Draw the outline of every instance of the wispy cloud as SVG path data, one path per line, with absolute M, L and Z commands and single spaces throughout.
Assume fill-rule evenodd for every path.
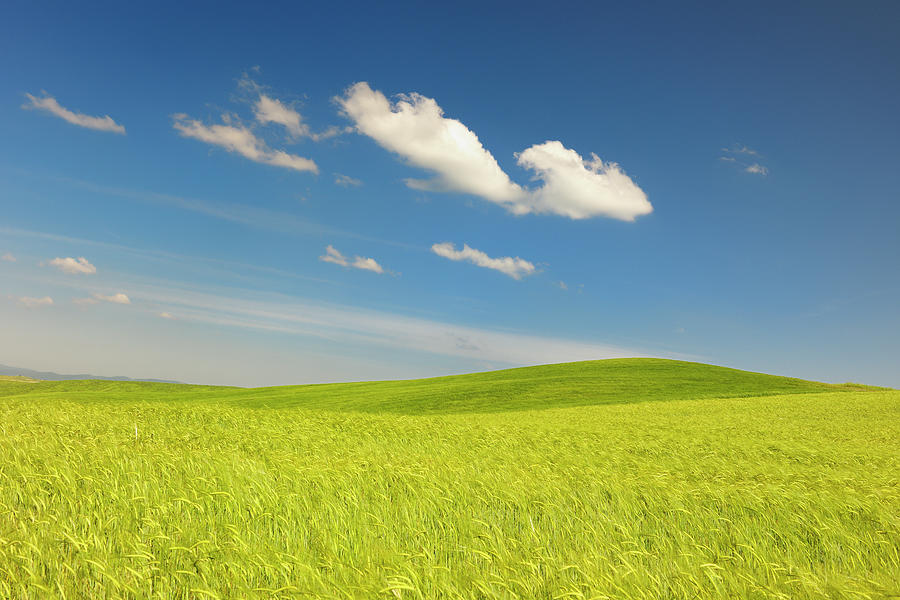
M 431 249 L 436 254 L 454 261 L 466 261 L 481 267 L 495 270 L 505 274 L 517 280 L 534 273 L 536 269 L 533 263 L 518 257 L 506 257 L 492 258 L 482 251 L 472 248 L 465 243 L 462 250 L 456 250 L 451 242 L 435 243 Z
M 175 318 L 171 313 L 167 312 L 164 311 L 164 312 L 157 313 L 159 317 L 165 319 L 170 320 L 174 320 Z
M 720 150 L 724 153 L 729 154 L 759 156 L 759 152 L 748 147 L 742 144 L 736 143 L 730 147 L 724 147 Z
M 374 237 L 345 230 L 302 218 L 294 214 L 281 211 L 275 211 L 254 205 L 222 202 L 214 202 L 206 200 L 156 192 L 106 186 L 71 178 L 59 177 L 56 180 L 78 188 L 109 196 L 143 203 L 170 206 L 257 229 L 295 235 L 319 236 L 324 235 L 355 239 L 398 247 L 409 248 L 414 246 L 398 241 Z
M 335 178 L 334 180 L 335 184 L 344 187 L 358 187 L 363 185 L 363 182 L 361 180 L 342 174 L 338 173 L 334 173 Z
M 378 310 L 320 302 L 290 295 L 261 292 L 259 286 L 243 288 L 233 285 L 218 285 L 160 280 L 143 276 L 118 274 L 117 285 L 126 285 L 131 300 L 137 299 L 155 315 L 165 312 L 176 317 L 178 322 L 200 322 L 222 327 L 249 329 L 264 332 L 274 331 L 298 337 L 298 347 L 309 347 L 313 353 L 328 353 L 335 361 L 348 360 L 346 349 L 381 354 L 398 352 L 392 356 L 449 356 L 492 364 L 491 368 L 606 358 L 657 355 L 644 350 L 606 344 L 598 341 L 548 336 L 521 331 L 498 330 Z M 61 285 L 92 298 L 93 284 L 84 278 L 68 278 L 61 281 L 26 275 L 24 280 L 41 285 Z M 266 382 L 246 373 L 233 382 L 253 380 L 260 385 Z M 398 377 L 411 372 L 407 368 L 388 372 Z M 322 381 L 314 373 L 308 375 L 308 381 Z M 102 292 L 111 296 L 115 289 Z
M 51 297 L 47 296 L 39 298 L 26 296 L 18 298 L 18 302 L 23 306 L 29 308 L 35 308 L 53 305 L 54 301 Z
M 50 265 L 65 273 L 72 274 L 93 274 L 97 271 L 96 267 L 92 264 L 84 257 L 72 258 L 74 257 L 58 257 L 49 261 Z
M 378 262 L 371 258 L 367 257 L 356 256 L 351 260 L 331 245 L 326 246 L 326 254 L 319 257 L 320 261 L 336 264 L 343 267 L 350 267 L 358 269 L 371 271 L 382 275 L 386 271 Z
M 731 147 L 725 147 L 721 149 L 722 154 L 718 160 L 733 164 L 744 172 L 762 176 L 766 176 L 769 172 L 768 168 L 759 162 L 762 157 L 759 152 L 744 145 L 740 144 L 735 144 Z
M 98 293 L 93 294 L 93 298 L 101 301 L 118 304 L 131 304 L 131 299 L 125 294 L 120 292 L 109 295 L 105 295 Z
M 30 94 L 25 94 L 29 101 L 21 108 L 42 110 L 61 118 L 72 124 L 86 128 L 122 134 L 126 133 L 125 127 L 117 123 L 108 115 L 101 117 L 91 116 L 81 113 L 74 112 L 61 106 L 55 98 L 44 93 L 43 97 L 36 97 Z
M 256 162 L 303 172 L 319 173 L 315 161 L 279 150 L 273 150 L 248 128 L 240 124 L 232 124 L 226 115 L 224 124 L 206 125 L 183 114 L 175 114 L 173 126 L 183 137 L 193 138 L 209 144 L 221 147 Z
M 7 262 L 16 262 L 17 260 L 15 256 L 11 253 L 7 252 L 0 256 L 0 261 Z
M 363 81 L 352 86 L 336 99 L 344 115 L 353 121 L 358 132 L 370 137 L 386 149 L 397 154 L 413 165 L 436 173 L 436 178 L 427 180 L 407 179 L 406 184 L 413 189 L 440 192 L 458 192 L 475 195 L 503 206 L 514 214 L 555 214 L 577 219 L 603 216 L 630 221 L 653 210 L 643 191 L 614 163 L 606 163 L 594 154 L 588 161 L 558 141 L 549 141 L 532 146 L 516 155 L 519 166 L 534 172 L 534 178 L 543 182 L 540 187 L 528 189 L 513 182 L 473 132 L 458 120 L 445 117 L 443 110 L 434 99 L 418 94 L 399 95 L 394 103 Z
M 262 125 L 277 124 L 283 126 L 293 142 L 303 138 L 310 139 L 316 142 L 323 141 L 352 131 L 351 127 L 330 126 L 319 132 L 313 131 L 305 121 L 303 116 L 296 107 L 296 102 L 285 101 L 274 97 L 266 87 L 260 84 L 251 77 L 249 73 L 244 73 L 238 81 L 238 87 L 244 94 L 248 95 L 253 106 L 253 112 L 255 120 Z
M 757 163 L 753 163 L 745 168 L 745 172 L 762 175 L 764 176 L 768 174 L 768 169 L 764 166 Z
M 306 124 L 302 122 L 302 118 L 298 111 L 284 104 L 278 100 L 261 94 L 254 106 L 254 115 L 257 121 L 263 124 L 275 123 L 284 126 L 289 133 L 296 138 L 304 137 L 309 135 L 309 128 Z
M 173 313 L 177 312 L 179 320 L 205 322 L 222 326 L 274 331 L 356 347 L 387 348 L 437 355 L 463 357 L 512 365 L 520 365 L 648 355 L 642 351 L 597 343 L 470 327 L 445 322 L 339 305 L 319 304 L 296 298 L 272 294 L 254 294 L 255 299 L 238 298 L 219 288 L 207 292 L 146 285 L 139 290 L 142 300 L 156 304 Z
M 120 292 L 107 295 L 99 293 L 93 293 L 91 296 L 78 298 L 73 299 L 73 303 L 80 306 L 85 306 L 94 305 L 103 302 L 118 304 L 131 304 L 131 299 L 125 294 Z

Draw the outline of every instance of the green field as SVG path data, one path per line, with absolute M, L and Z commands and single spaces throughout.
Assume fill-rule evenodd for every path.
M 26 382 L 0 380 L 0 598 L 597 598 L 883 598 L 900 596 L 900 392 L 849 384 L 837 386 L 675 361 L 632 359 L 565 364 L 425 380 L 249 389 L 110 381 Z

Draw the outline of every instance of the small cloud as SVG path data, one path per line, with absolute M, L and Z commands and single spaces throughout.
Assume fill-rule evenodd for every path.
M 9 262 L 16 262 L 17 260 L 15 256 L 11 253 L 7 252 L 0 256 L 0 261 Z
M 96 267 L 92 264 L 84 257 L 72 258 L 74 257 L 57 257 L 48 262 L 51 265 L 65 273 L 72 274 L 92 274 L 96 273 Z
M 130 298 L 126 294 L 122 293 L 117 293 L 110 295 L 104 295 L 97 293 L 93 294 L 93 296 L 96 300 L 119 304 L 131 304 Z
M 686 331 L 687 330 L 683 327 L 679 327 L 675 329 L 674 332 L 678 334 L 684 334 Z
M 747 173 L 758 174 L 764 176 L 768 174 L 768 170 L 765 166 L 755 163 L 748 166 L 744 169 Z
M 253 104 L 254 119 L 262 125 L 276 124 L 283 126 L 294 141 L 305 138 L 318 142 L 346 133 L 353 132 L 353 127 L 345 127 L 331 126 L 320 132 L 313 132 L 304 121 L 303 117 L 293 105 L 280 100 L 266 93 L 266 88 L 251 78 L 248 73 L 244 73 L 238 82 L 238 87 L 245 92 L 257 98 Z M 252 69 L 258 74 L 260 69 Z
M 352 264 L 353 267 L 358 269 L 367 270 L 380 274 L 384 273 L 384 268 L 373 259 L 366 257 L 367 258 L 356 256 Z
M 319 173 L 315 161 L 278 150 L 271 149 L 248 128 L 242 125 L 232 125 L 229 118 L 223 118 L 224 124 L 206 125 L 183 114 L 177 114 L 173 116 L 174 121 L 173 126 L 183 137 L 193 138 L 209 144 L 221 147 L 256 162 L 303 172 Z
M 175 318 L 171 313 L 167 312 L 161 312 L 157 315 L 161 318 L 169 320 L 174 320 Z
M 460 350 L 471 351 L 479 351 L 480 347 L 472 343 L 468 337 L 455 336 L 455 347 Z
M 375 259 L 367 257 L 356 256 L 351 260 L 331 245 L 326 246 L 326 254 L 319 257 L 320 261 L 336 264 L 343 267 L 350 267 L 358 269 L 371 271 L 380 274 L 386 273 L 385 269 Z
M 554 284 L 562 290 L 566 291 L 569 289 L 567 284 L 563 281 L 559 281 Z
M 320 133 L 310 133 L 309 136 L 313 141 L 318 142 L 347 133 L 351 133 L 355 130 L 349 126 L 344 127 L 334 126 L 330 126 Z
M 44 96 L 39 98 L 29 94 L 24 94 L 30 102 L 22 105 L 23 109 L 34 109 L 46 111 L 75 125 L 91 129 L 111 132 L 124 135 L 126 132 L 125 127 L 117 123 L 110 116 L 97 117 L 71 111 L 61 106 L 56 99 L 43 92 Z
M 47 296 L 40 298 L 29 297 L 20 297 L 18 300 L 20 304 L 28 308 L 36 308 L 44 306 L 49 306 L 55 304 L 51 297 Z
M 732 154 L 741 154 L 755 156 L 759 156 L 758 152 L 744 145 L 736 143 L 732 147 L 728 148 L 722 148 L 721 151 L 725 153 Z
M 340 265 L 346 267 L 350 265 L 346 257 L 339 251 L 329 244 L 326 248 L 326 254 L 319 257 L 320 260 L 324 262 L 328 262 Z
M 482 251 L 472 248 L 465 244 L 462 250 L 456 250 L 451 242 L 435 243 L 430 249 L 436 254 L 454 261 L 466 261 L 481 267 L 496 270 L 518 280 L 525 276 L 533 274 L 536 270 L 534 264 L 519 257 L 506 257 L 492 258 Z
M 720 161 L 731 163 L 740 168 L 744 172 L 764 176 L 768 175 L 768 168 L 757 161 L 750 163 L 748 157 L 753 157 L 762 158 L 759 152 L 741 144 L 734 144 L 731 148 L 721 148 L 723 155 L 719 157 Z
M 334 173 L 335 177 L 334 184 L 344 187 L 358 187 L 363 185 L 362 181 L 349 176 L 338 173 Z
M 261 93 L 254 107 L 254 113 L 256 120 L 263 124 L 274 123 L 282 125 L 295 138 L 300 138 L 305 136 L 309 136 L 309 127 L 303 122 L 300 114 L 292 108 L 287 106 L 280 101 L 262 94 Z

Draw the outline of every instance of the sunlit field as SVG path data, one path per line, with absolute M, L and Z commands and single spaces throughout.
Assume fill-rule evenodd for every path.
M 852 385 L 834 386 L 674 361 L 632 359 L 569 364 L 419 381 L 248 389 L 100 381 L 48 382 L 0 381 L 0 598 L 613 598 L 880 598 L 900 595 L 900 392 Z

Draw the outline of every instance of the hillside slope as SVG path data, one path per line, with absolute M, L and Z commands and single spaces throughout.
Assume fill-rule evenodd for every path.
M 289 407 L 377 413 L 432 414 L 495 412 L 670 400 L 764 396 L 780 394 L 811 393 L 845 390 L 849 387 L 750 372 L 704 364 L 661 359 L 610 359 L 520 368 L 489 372 L 417 380 L 308 385 L 245 389 L 241 388 L 136 382 L 82 381 L 48 382 L 25 385 L 5 384 L 0 387 L 0 397 L 26 393 L 32 395 L 58 397 L 63 393 L 68 400 L 86 402 L 114 402 L 126 397 L 130 400 L 221 403 L 248 407 L 275 408 Z

